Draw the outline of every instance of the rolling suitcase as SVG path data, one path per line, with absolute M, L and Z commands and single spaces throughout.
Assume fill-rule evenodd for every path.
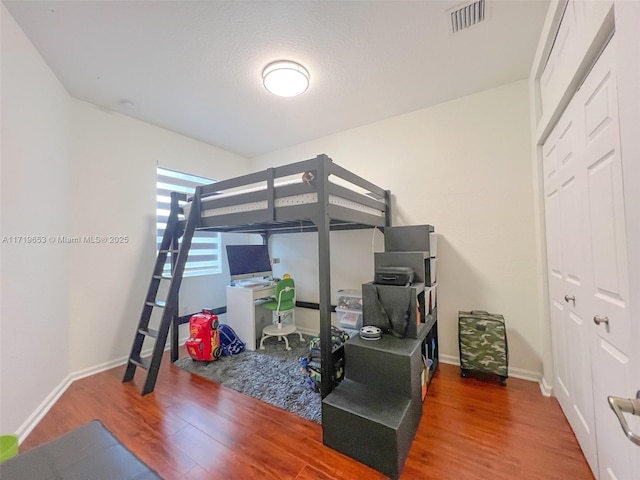
M 505 386 L 508 375 L 508 348 L 504 316 L 497 314 L 490 314 L 484 311 L 476 310 L 469 312 L 459 311 L 458 326 L 461 376 L 465 377 L 472 371 L 494 374 L 499 376 L 501 385 Z
M 187 351 L 193 360 L 200 361 L 211 361 L 216 360 L 222 355 L 222 349 L 220 343 L 219 321 L 217 316 L 205 309 L 201 313 L 193 315 L 190 319 L 190 337 L 185 343 Z

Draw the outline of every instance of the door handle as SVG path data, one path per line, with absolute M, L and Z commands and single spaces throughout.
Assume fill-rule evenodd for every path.
M 574 308 L 575 306 L 575 296 L 565 295 L 564 298 L 565 302 L 573 302 Z
M 601 317 L 599 315 L 595 315 L 593 319 L 593 320 L 596 325 L 600 325 L 602 323 L 607 324 L 605 325 L 609 326 L 609 320 L 607 316 Z
M 631 431 L 622 412 L 630 413 L 634 415 L 640 416 L 640 389 L 636 394 L 636 399 L 626 399 L 618 397 L 608 396 L 608 402 L 610 407 L 616 415 L 625 434 L 633 444 L 640 446 L 640 436 Z

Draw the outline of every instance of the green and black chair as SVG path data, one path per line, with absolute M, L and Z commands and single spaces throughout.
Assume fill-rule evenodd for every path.
M 301 342 L 304 342 L 304 338 L 301 333 L 297 330 L 294 320 L 295 298 L 295 284 L 292 278 L 286 278 L 277 282 L 274 300 L 262 304 L 262 307 L 273 312 L 273 324 L 266 326 L 263 330 L 260 345 L 260 349 L 264 350 L 264 340 L 270 336 L 275 336 L 279 339 L 284 339 L 286 350 L 291 350 L 288 342 L 287 335 L 294 333 L 299 335 Z M 291 321 L 284 322 L 285 318 Z

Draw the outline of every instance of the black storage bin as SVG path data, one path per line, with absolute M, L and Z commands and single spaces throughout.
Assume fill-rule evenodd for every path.
M 434 227 L 430 225 L 412 225 L 409 226 L 385 227 L 384 231 L 385 243 L 385 251 L 390 252 L 415 251 L 421 251 L 430 252 L 430 233 L 434 233 Z

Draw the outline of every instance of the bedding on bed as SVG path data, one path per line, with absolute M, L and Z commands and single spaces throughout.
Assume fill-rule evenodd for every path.
M 212 208 L 216 200 L 238 196 L 249 193 L 262 191 L 268 189 L 265 181 L 260 184 L 230 190 L 206 196 L 201 199 L 201 217 L 205 218 L 236 213 L 268 209 L 268 200 L 243 203 L 216 208 Z M 328 203 L 379 217 L 385 216 L 382 211 L 336 195 L 330 194 Z M 317 192 L 310 192 L 275 199 L 274 204 L 275 208 L 315 203 L 319 202 Z M 283 179 L 274 183 L 274 189 L 308 182 L 304 178 L 288 179 Z M 185 217 L 189 215 L 191 204 L 188 200 L 183 206 Z

